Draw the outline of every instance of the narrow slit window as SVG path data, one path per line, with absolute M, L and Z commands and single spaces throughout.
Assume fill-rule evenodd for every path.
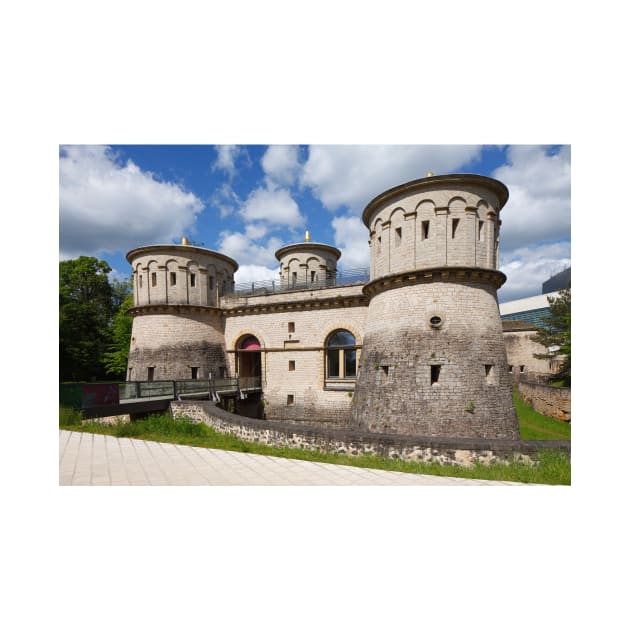
M 139 287 L 142 288 L 143 286 L 143 279 L 141 274 L 139 277 Z
M 401 242 L 402 238 L 402 229 L 401 227 L 397 227 L 396 229 L 395 227 L 395 246 L 399 246 Z
M 456 231 L 459 224 L 460 219 L 453 219 L 452 222 L 452 238 L 455 238 Z
M 289 363 L 289 371 L 295 371 L 295 360 L 290 360 Z
M 196 274 L 192 273 L 190 275 L 190 285 L 191 287 L 195 287 L 196 285 Z
M 175 286 L 176 284 L 176 272 L 170 272 L 170 284 L 171 286 Z
M 198 367 L 191 367 L 191 379 L 195 379 L 194 380 L 198 379 Z
M 316 273 L 315 271 L 311 271 L 311 283 L 315 283 L 316 279 Z
M 509 373 L 513 373 L 513 365 L 509 365 Z
M 520 367 L 520 372 L 523 373 L 525 368 L 524 364 L 523 366 L 522 364 Z
M 157 284 L 157 276 L 156 272 L 152 272 L 151 275 L 151 283 L 152 287 L 155 287 Z
M 490 379 L 492 375 L 493 367 L 491 364 L 487 364 L 483 367 L 485 368 L 485 372 L 486 380 L 488 380 Z
M 128 371 L 128 381 L 130 381 L 132 380 L 132 376 L 133 368 L 129 368 Z
M 153 367 L 148 367 L 147 370 L 147 380 L 149 381 L 153 381 L 154 379 L 154 374 L 155 368 Z
M 212 276 L 211 275 L 208 279 L 208 286 L 209 290 L 214 290 L 214 277 Z
M 297 282 L 297 272 L 292 272 L 292 282 L 294 286 Z
M 422 233 L 422 240 L 425 240 L 429 238 L 429 231 L 430 221 L 422 221 L 421 227 Z
M 287 397 L 287 406 L 294 405 L 294 395 L 292 394 L 288 394 Z
M 438 383 L 440 374 L 441 366 L 439 365 L 431 365 L 431 385 L 436 384 Z
M 483 229 L 484 223 L 483 221 L 479 221 L 478 228 L 478 239 L 479 241 L 483 241 Z

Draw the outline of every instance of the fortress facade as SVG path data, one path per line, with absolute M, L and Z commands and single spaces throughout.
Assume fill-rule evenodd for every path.
M 333 246 L 306 241 L 281 248 L 275 253 L 280 265 L 278 281 L 235 292 L 233 276 L 239 265 L 227 256 L 182 241 L 182 245 L 150 245 L 132 250 L 126 256 L 132 267 L 134 292 L 133 325 L 127 380 L 143 380 L 239 378 L 240 394 L 222 403 L 242 414 L 298 423 L 353 427 L 367 432 L 453 437 L 518 439 L 518 426 L 512 400 L 512 387 L 496 293 L 507 278 L 497 270 L 501 210 L 508 198 L 507 188 L 498 181 L 478 175 L 459 174 L 426 177 L 397 186 L 380 194 L 366 206 L 363 216 L 370 247 L 369 280 L 345 275 L 336 269 L 341 252 Z

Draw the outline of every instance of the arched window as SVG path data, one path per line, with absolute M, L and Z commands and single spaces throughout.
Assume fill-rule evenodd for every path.
M 335 330 L 329 337 L 326 343 L 326 378 L 332 380 L 354 380 L 356 377 L 356 341 L 354 336 L 347 330 Z

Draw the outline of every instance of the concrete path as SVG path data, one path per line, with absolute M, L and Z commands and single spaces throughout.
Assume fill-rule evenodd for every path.
M 531 485 L 511 482 L 476 480 L 403 473 L 311 462 L 268 456 L 170 444 L 61 430 L 59 436 L 60 485 L 159 485 L 276 485 L 283 486 L 312 485 L 441 485 L 451 486 L 472 485 Z

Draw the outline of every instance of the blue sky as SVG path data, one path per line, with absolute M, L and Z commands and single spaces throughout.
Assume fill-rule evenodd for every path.
M 510 199 L 501 213 L 500 267 L 509 279 L 498 295 L 501 301 L 539 294 L 543 280 L 570 264 L 570 146 L 498 145 L 435 145 L 73 145 L 60 147 L 60 259 L 92 254 L 109 262 L 115 277 L 127 277 L 130 268 L 123 255 L 132 248 L 147 244 L 180 242 L 182 235 L 211 249 L 225 253 L 239 262 L 236 282 L 277 278 L 277 262 L 273 254 L 280 246 L 304 240 L 304 230 L 309 229 L 312 240 L 337 246 L 343 253 L 339 264 L 347 269 L 369 266 L 367 231 L 360 218 L 365 204 L 385 189 L 425 175 L 429 170 L 436 174 L 464 172 L 496 177 L 509 187 Z

